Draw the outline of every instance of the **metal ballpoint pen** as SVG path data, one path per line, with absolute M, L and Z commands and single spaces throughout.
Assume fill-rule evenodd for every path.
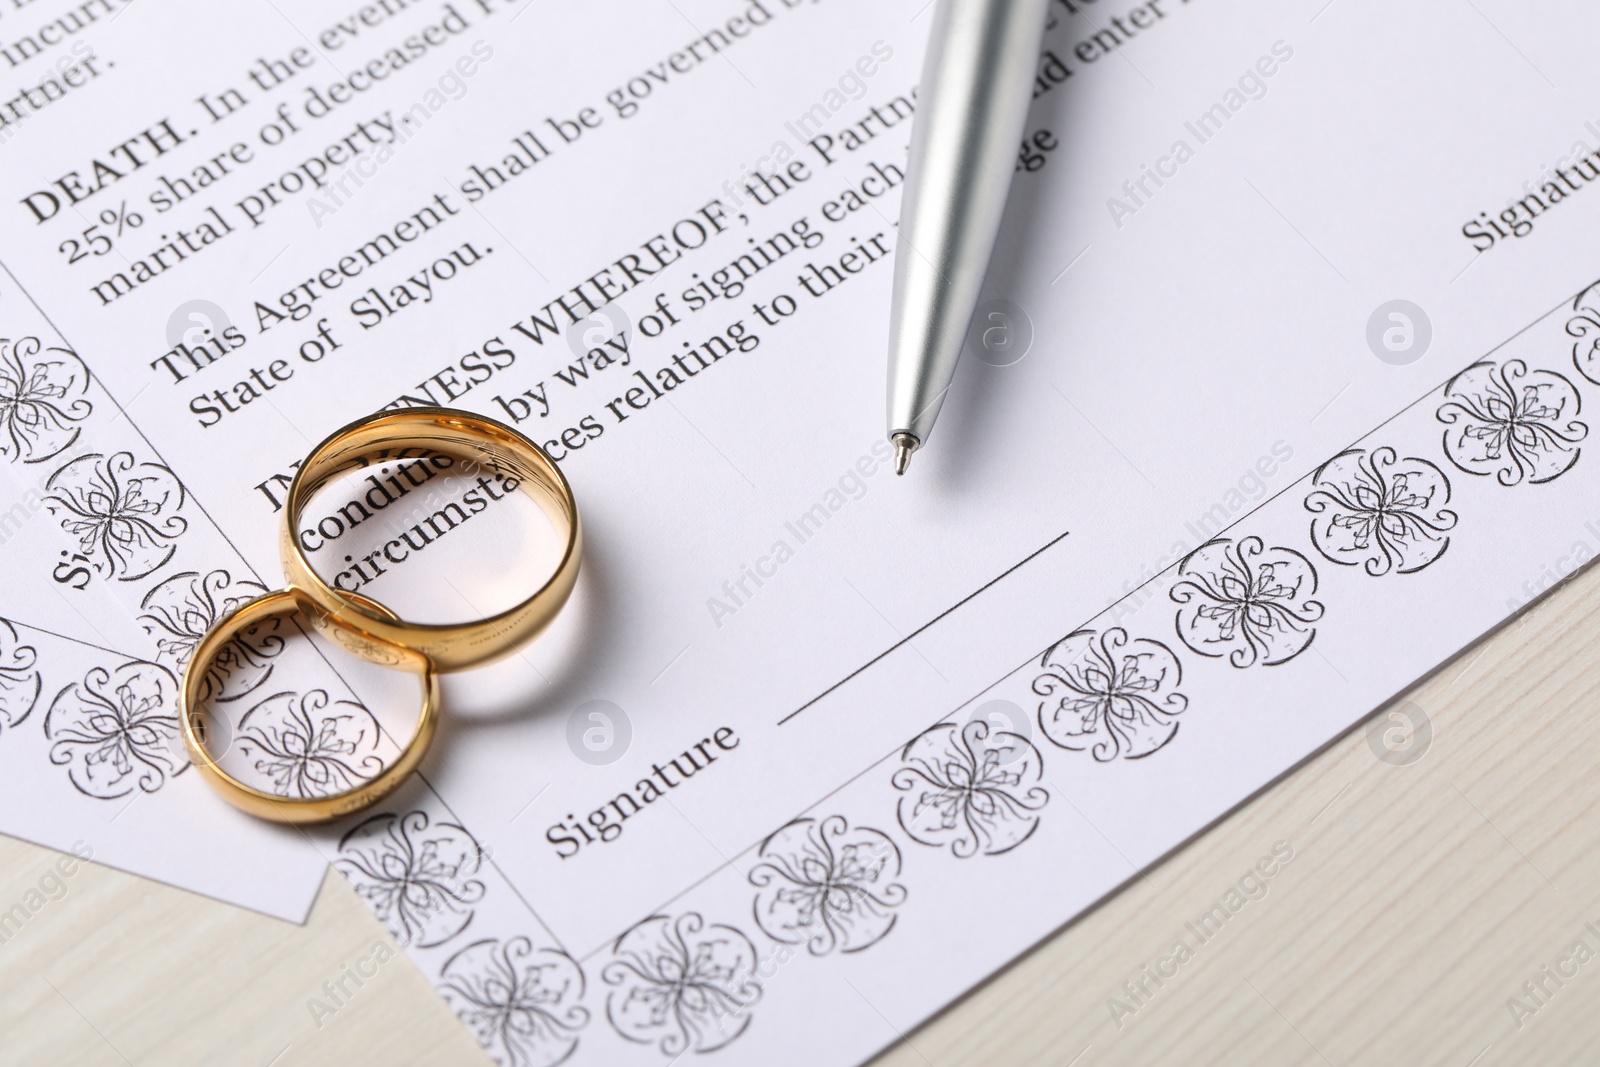
M 914 450 L 925 444 L 951 382 L 997 238 L 1032 93 L 1049 0 L 938 0 L 922 75 L 898 233 L 891 314 L 888 383 L 888 430 L 898 474 L 904 474 Z

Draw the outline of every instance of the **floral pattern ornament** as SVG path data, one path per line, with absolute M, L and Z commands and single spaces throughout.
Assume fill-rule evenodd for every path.
M 84 397 L 91 379 L 86 368 L 74 352 L 64 348 L 43 349 L 37 337 L 25 337 L 13 343 L 0 339 L 0 457 L 32 463 L 51 459 L 73 445 L 81 433 L 80 423 L 94 410 L 91 402 Z
M 214 624 L 249 600 L 266 592 L 264 585 L 248 580 L 234 581 L 227 570 L 214 570 L 202 576 L 197 572 L 183 572 L 163 581 L 144 595 L 139 620 L 147 633 L 155 636 L 157 647 L 156 661 L 181 677 L 198 642 Z M 272 617 L 239 634 L 218 652 L 206 674 L 201 698 L 231 701 L 256 689 L 270 678 L 276 658 L 287 644 L 280 632 L 285 620 Z
M 1180 639 L 1194 652 L 1212 658 L 1226 657 L 1234 668 L 1283 664 L 1303 652 L 1315 638 L 1313 623 L 1321 619 L 1325 606 L 1312 598 L 1319 582 L 1313 565 L 1301 554 L 1285 547 L 1265 548 L 1261 539 L 1253 536 L 1238 540 L 1216 539 L 1200 547 L 1183 560 L 1169 595 L 1181 607 L 1174 622 Z
M 37 667 L 37 654 L 34 647 L 22 644 L 16 630 L 9 621 L 0 618 L 0 727 L 15 727 L 28 717 L 36 704 L 42 683 Z
M 553 948 L 536 949 L 525 936 L 506 940 L 486 939 L 470 944 L 452 956 L 442 967 L 439 992 L 480 1044 L 503 1067 L 548 1067 L 568 1059 L 578 1044 L 577 1032 L 587 1025 L 590 1013 L 578 1003 L 585 993 L 585 979 L 580 966 L 565 953 Z
M 1317 469 L 1304 508 L 1316 515 L 1311 524 L 1312 542 L 1326 559 L 1340 565 L 1361 565 L 1369 576 L 1413 573 L 1428 566 L 1445 554 L 1451 540 L 1445 534 L 1456 526 L 1457 514 L 1445 508 L 1451 497 L 1451 484 L 1437 465 L 1419 458 L 1399 459 L 1394 449 L 1382 447 L 1369 452 L 1352 448 Z
M 940 723 L 912 740 L 901 753 L 902 764 L 890 777 L 894 788 L 905 794 L 898 803 L 898 817 L 903 830 L 917 842 L 934 847 L 948 846 L 956 858 L 1001 854 L 1025 842 L 1037 828 L 1040 810 L 1049 800 L 1049 791 L 1039 784 L 1043 758 L 1029 740 L 1017 734 L 992 728 L 988 720 L 976 719 L 962 724 Z
M 1600 282 L 1579 293 L 1573 304 L 1573 315 L 1566 324 L 1566 334 L 1575 339 L 1572 350 L 1574 364 L 1579 373 L 1591 383 L 1600 385 Z
M 90 670 L 82 682 L 67 686 L 55 696 L 44 722 L 51 763 L 67 766 L 69 779 L 80 792 L 103 800 L 126 796 L 136 788 L 150 794 L 188 767 L 187 759 L 179 755 L 178 682 L 165 668 L 151 662 L 129 661 L 111 671 L 98 666 Z
M 687 1051 L 709 1052 L 723 1047 L 744 1033 L 750 1022 L 749 1010 L 760 998 L 761 986 L 755 975 L 756 955 L 753 944 L 738 928 L 719 924 L 708 925 L 699 913 L 687 912 L 674 919 L 661 914 L 646 919 L 619 936 L 613 948 L 613 959 L 602 969 L 602 980 L 613 988 L 607 999 L 607 1018 L 620 1035 L 630 1041 L 655 1045 L 664 1056 L 676 1057 Z
M 756 922 L 776 942 L 793 945 L 806 943 L 812 956 L 823 956 L 837 949 L 847 953 L 863 950 L 885 937 L 897 921 L 895 911 L 908 896 L 904 887 L 892 881 L 901 871 L 900 849 L 881 831 L 860 826 L 851 831 L 845 818 L 837 815 L 821 820 L 801 817 L 769 837 L 760 847 L 759 862 L 750 870 L 749 881 L 759 889 L 754 906 Z
M 1089 750 L 1096 761 L 1105 762 L 1119 758 L 1138 759 L 1158 751 L 1176 736 L 1179 726 L 1175 718 L 1185 710 L 1189 701 L 1177 689 L 1183 676 L 1179 661 L 1166 645 L 1151 639 L 1130 640 L 1124 629 L 1113 628 L 1101 633 L 1087 629 L 1071 634 L 1046 652 L 1039 663 L 1044 672 L 1033 681 L 1032 690 L 1043 699 L 1037 711 L 1042 732 L 1057 746 L 1074 751 Z
M 77 458 L 53 473 L 47 483 L 46 507 L 61 518 L 61 529 L 78 540 L 79 548 L 99 576 L 129 581 L 144 578 L 168 562 L 176 548 L 175 539 L 187 529 L 187 520 L 178 514 L 186 498 L 182 487 L 170 470 L 156 463 L 139 463 L 126 451 L 108 456 L 94 452 Z
M 1494 475 L 1501 486 L 1547 482 L 1561 475 L 1578 461 L 1587 426 L 1576 419 L 1582 405 L 1578 392 L 1564 376 L 1548 370 L 1529 370 L 1523 360 L 1511 359 L 1499 365 L 1485 361 L 1467 368 L 1445 385 L 1444 402 L 1437 411 L 1437 419 L 1446 425 L 1443 444 L 1448 457 L 1460 470 L 1473 475 Z
M 484 897 L 484 884 L 476 878 L 482 862 L 482 851 L 477 841 L 461 826 L 451 823 L 431 824 L 426 812 L 412 811 L 403 815 L 381 814 L 363 821 L 341 838 L 336 866 L 401 946 L 434 947 L 461 933 L 473 919 L 473 906 Z
M 333 701 L 324 689 L 312 689 L 303 694 L 281 692 L 268 697 L 253 706 L 239 719 L 235 744 L 265 782 L 261 787 L 285 796 L 304 798 L 323 796 L 346 791 L 380 772 L 384 762 L 374 753 L 381 733 L 377 722 L 368 709 L 353 701 Z

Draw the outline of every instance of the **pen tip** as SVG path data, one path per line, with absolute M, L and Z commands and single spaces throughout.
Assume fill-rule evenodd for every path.
M 891 441 L 894 447 L 894 468 L 897 476 L 904 475 L 908 467 L 912 455 L 920 444 L 916 437 L 908 433 L 901 432 L 891 435 Z

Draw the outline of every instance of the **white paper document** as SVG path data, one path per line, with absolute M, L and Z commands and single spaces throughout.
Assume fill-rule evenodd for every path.
M 0 829 L 65 847 L 96 826 L 130 870 L 283 915 L 303 914 L 325 861 L 343 872 L 498 1063 L 662 1063 L 688 1051 L 759 1064 L 861 1063 L 1600 552 L 1589 428 L 1600 396 L 1599 122 L 1579 104 L 1597 80 L 1581 46 L 1600 16 L 1576 4 L 1295 2 L 1062 0 L 1054 8 L 1003 233 L 973 332 L 937 431 L 905 479 L 890 473 L 881 415 L 895 228 L 929 11 L 923 1 L 699 0 L 671 3 L 113 4 L 89 21 L 44 0 L 0 18 L 0 503 L 0 758 L 8 768 Z M 289 478 L 317 440 L 373 410 L 458 406 L 511 423 L 547 449 L 574 485 L 586 536 L 578 592 L 552 629 L 516 657 L 445 680 L 445 724 L 420 778 L 379 809 L 305 838 L 250 824 L 185 770 L 170 697 L 199 632 L 246 597 L 281 583 L 276 535 Z M 310 507 L 297 537 L 323 577 L 417 617 L 482 615 L 526 596 L 548 544 L 502 484 L 438 481 L 417 456 L 395 456 Z M 243 638 L 215 678 L 242 772 L 288 794 L 326 793 L 367 772 L 414 696 L 284 627 Z M 185 819 L 226 840 L 210 855 L 159 846 Z

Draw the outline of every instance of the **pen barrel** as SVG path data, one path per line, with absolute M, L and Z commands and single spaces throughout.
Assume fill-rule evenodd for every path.
M 983 283 L 999 230 L 1031 99 L 1049 0 L 938 0 L 922 74 L 895 254 L 894 296 L 891 310 L 888 397 L 888 432 L 908 432 L 924 443 L 948 389 Z

